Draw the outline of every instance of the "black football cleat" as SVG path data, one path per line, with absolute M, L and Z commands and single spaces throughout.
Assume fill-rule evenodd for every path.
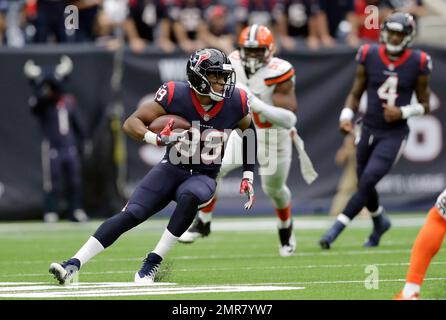
M 197 239 L 200 237 L 205 237 L 209 235 L 211 231 L 210 227 L 211 223 L 210 221 L 206 223 L 202 222 L 202 220 L 201 219 L 197 217 L 187 231 L 183 233 L 184 234 L 179 237 L 178 241 L 182 243 L 192 243 Z
M 372 218 L 374 227 L 372 233 L 364 244 L 364 247 L 377 247 L 379 244 L 380 240 L 384 233 L 390 229 L 391 225 L 390 219 L 389 218 L 386 214 L 384 210 L 379 216 L 375 217 Z

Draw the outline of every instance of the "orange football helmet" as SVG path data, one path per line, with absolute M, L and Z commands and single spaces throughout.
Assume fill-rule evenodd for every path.
M 245 70 L 252 74 L 268 63 L 274 52 L 274 39 L 271 31 L 266 26 L 255 24 L 251 26 L 245 27 L 240 34 L 239 41 L 240 57 Z

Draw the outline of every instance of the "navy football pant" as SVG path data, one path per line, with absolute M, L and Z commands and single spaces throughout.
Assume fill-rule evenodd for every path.
M 198 207 L 208 202 L 213 198 L 216 187 L 216 180 L 206 175 L 190 171 L 169 163 L 159 163 L 143 178 L 136 188 L 124 209 L 119 213 L 105 221 L 98 229 L 93 236 L 106 248 L 112 244 L 120 235 L 141 223 L 161 210 L 165 207 L 172 201 L 176 201 L 177 205 L 169 221 L 167 228 L 174 236 L 179 237 L 185 232 L 192 222 L 196 214 Z
M 45 208 L 46 212 L 59 212 L 59 202 L 64 196 L 66 193 L 69 207 L 68 210 L 71 212 L 82 207 L 81 170 L 81 161 L 79 155 L 75 146 L 64 148 L 52 148 L 48 150 L 46 145 L 44 145 L 42 150 L 44 159 L 44 178 L 45 200 Z
M 365 207 L 372 212 L 376 211 L 379 206 L 379 198 L 375 187 L 380 180 L 387 174 L 398 160 L 405 142 L 406 136 L 402 134 L 391 134 L 384 136 L 376 137 L 365 127 L 363 127 L 360 140 L 357 146 L 357 165 L 358 187 L 357 191 L 350 199 L 343 213 L 351 219 L 352 219 Z

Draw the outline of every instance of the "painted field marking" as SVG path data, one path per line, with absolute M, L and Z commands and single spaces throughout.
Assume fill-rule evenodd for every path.
M 360 264 L 327 264 L 305 265 L 264 266 L 255 266 L 233 267 L 229 268 L 223 267 L 212 268 L 213 271 L 235 271 L 258 270 L 258 269 L 265 270 L 301 269 L 346 268 L 362 268 L 365 266 L 370 265 L 370 263 L 362 263 Z M 80 272 L 80 275 L 110 274 L 133 274 L 135 270 L 114 270 L 112 271 L 102 271 L 92 272 L 90 271 Z M 48 276 L 48 273 L 38 273 L 36 274 L 8 274 L 0 275 L 0 277 L 35 277 Z M 410 262 L 393 262 L 391 263 L 374 263 L 372 264 L 381 267 L 391 267 L 408 266 Z M 194 272 L 209 271 L 209 268 L 179 268 L 174 270 L 177 272 Z M 446 265 L 446 261 L 433 261 L 430 265 Z M 17 284 L 23 284 L 18 282 L 17 282 Z M 32 285 L 32 282 L 28 283 Z
M 150 285 L 142 285 L 131 283 L 84 283 L 72 286 L 40 285 L 10 287 L 2 288 L 3 283 L 0 283 L 0 289 L 9 289 L 7 290 L 1 290 L 0 298 L 62 298 L 85 297 L 102 297 L 121 296 L 160 295 L 207 293 L 232 292 L 246 292 L 269 291 L 302 290 L 306 288 L 302 287 L 295 287 L 275 285 L 274 286 L 256 285 L 220 285 L 198 286 L 178 286 L 172 283 L 160 283 L 165 285 L 165 288 L 158 283 Z
M 50 225 L 43 223 L 0 223 L 0 233 L 12 233 L 21 232 L 25 233 L 32 232 L 41 232 L 47 235 L 52 232 L 69 231 L 84 231 L 95 230 L 103 221 L 98 220 L 86 223 L 82 225 L 68 222 L 61 222 L 54 225 Z M 263 218 L 253 219 L 236 218 L 231 220 L 219 219 L 215 219 L 212 224 L 214 231 L 276 231 L 276 218 L 264 217 Z M 316 218 L 308 217 L 303 217 L 302 219 L 294 222 L 293 227 L 296 230 L 316 230 L 328 228 L 335 220 L 331 217 Z M 416 215 L 392 216 L 392 223 L 394 227 L 420 227 L 425 221 L 426 215 Z M 157 232 L 163 230 L 169 221 L 165 219 L 155 219 L 138 226 L 134 229 L 143 232 L 152 231 Z M 363 219 L 355 219 L 349 226 L 350 229 L 355 229 L 370 228 L 372 224 L 370 219 L 367 218 Z

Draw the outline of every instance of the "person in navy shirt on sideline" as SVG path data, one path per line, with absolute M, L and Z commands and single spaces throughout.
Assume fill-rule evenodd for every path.
M 69 56 L 63 56 L 57 65 L 51 65 L 39 66 L 29 59 L 24 66 L 24 72 L 30 82 L 33 92 L 29 99 L 32 114 L 38 119 L 43 134 L 42 149 L 42 157 L 43 187 L 45 195 L 44 207 L 45 211 L 43 218 L 44 222 L 51 223 L 59 221 L 61 210 L 60 201 L 65 198 L 68 205 L 69 219 L 76 222 L 86 222 L 89 218 L 82 206 L 82 189 L 81 172 L 82 167 L 81 154 L 85 155 L 91 148 L 91 143 L 87 136 L 74 96 L 66 91 L 65 82 L 73 68 L 73 64 Z

